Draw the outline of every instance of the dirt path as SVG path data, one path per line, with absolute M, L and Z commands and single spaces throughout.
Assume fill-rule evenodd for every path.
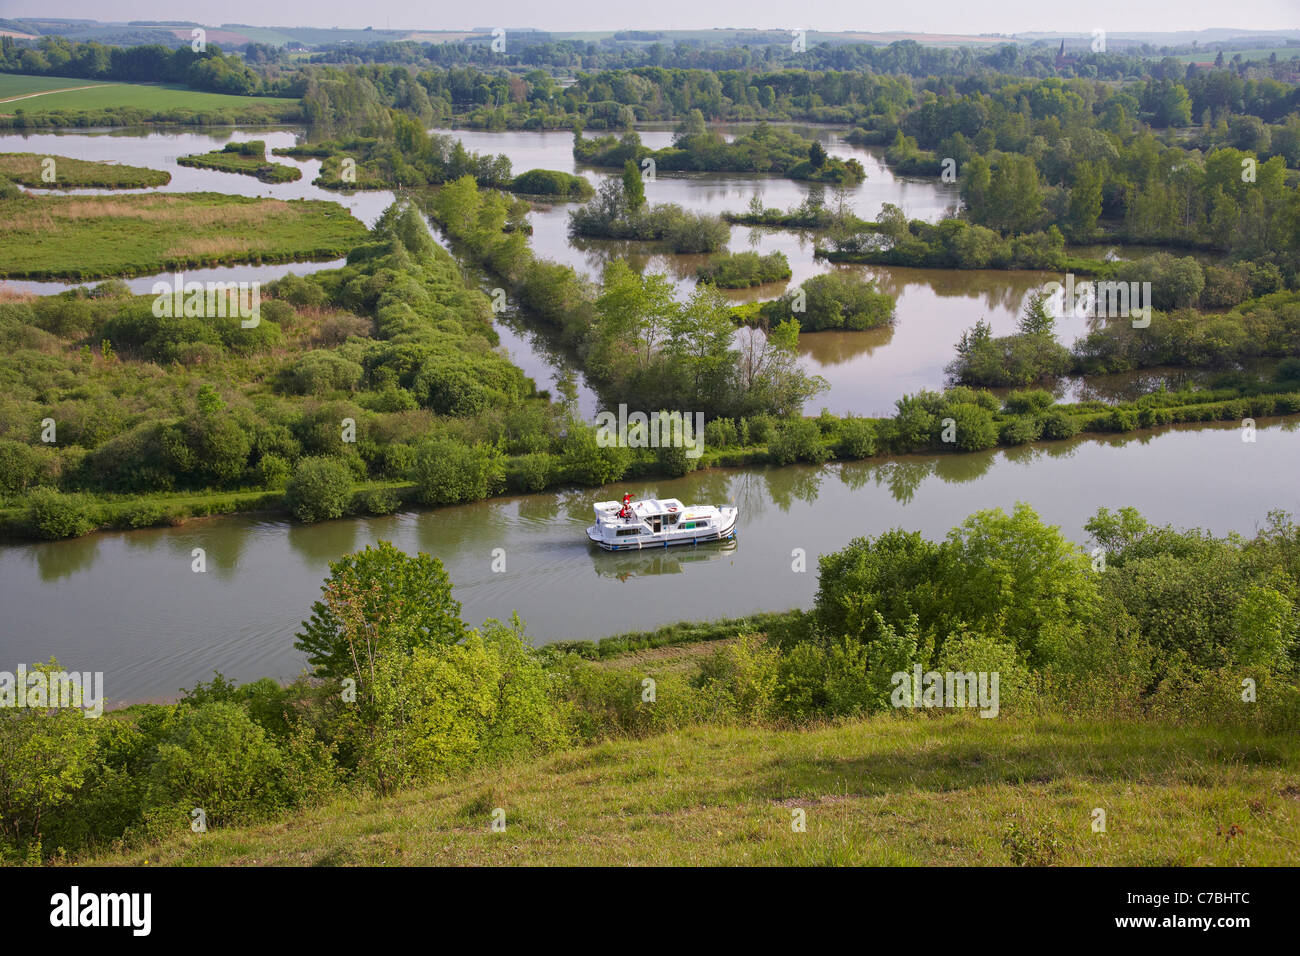
M 50 94 L 94 88 L 114 84 L 102 84 L 97 83 L 83 86 L 55 89 L 25 94 L 4 99 L 0 99 L 0 103 L 8 103 L 16 101 Z

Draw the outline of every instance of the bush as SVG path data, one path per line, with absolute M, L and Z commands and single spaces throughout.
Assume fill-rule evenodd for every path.
M 295 394 L 324 395 L 338 390 L 353 391 L 360 382 L 363 372 L 362 366 L 330 351 L 318 350 L 306 353 L 283 370 L 281 377 L 282 387 Z
M 342 517 L 346 512 L 352 498 L 352 476 L 348 465 L 340 459 L 322 456 L 304 458 L 298 462 L 285 494 L 285 505 L 295 517 L 306 523 Z
M 725 253 L 712 259 L 697 271 L 697 281 L 714 285 L 720 288 L 746 288 L 767 283 L 788 280 L 792 274 L 787 257 L 780 251 L 762 256 L 752 250 L 735 254 Z
M 64 494 L 52 488 L 40 487 L 27 494 L 27 527 L 29 532 L 37 537 L 49 540 L 82 536 L 92 531 L 102 522 L 98 506 L 88 496 L 77 494 Z
M 1032 414 L 1046 409 L 1054 404 L 1055 399 L 1051 393 L 1043 389 L 1014 390 L 1005 397 L 1004 408 L 1008 413 L 1016 415 Z
M 396 511 L 400 505 L 400 497 L 394 489 L 389 488 L 371 489 L 361 493 L 357 497 L 357 502 L 361 510 L 370 515 L 388 515 Z
M 276 454 L 266 454 L 261 457 L 256 467 L 257 480 L 262 487 L 275 488 L 284 485 L 290 477 L 291 469 L 288 460 Z
M 1300 358 L 1291 357 L 1280 360 L 1274 373 L 1274 381 L 1281 385 L 1289 387 L 1300 385 Z
M 717 217 L 686 212 L 672 205 L 672 213 L 664 217 L 665 222 L 658 237 L 663 239 L 674 253 L 686 254 L 713 253 L 725 248 L 730 235 L 730 226 Z
M 1074 418 L 1062 410 L 1053 410 L 1042 416 L 1041 421 L 1042 428 L 1041 433 L 1042 438 L 1054 440 L 1069 439 L 1079 432 L 1079 427 Z
M 1002 643 L 989 636 L 970 632 L 949 635 L 943 643 L 934 669 L 942 673 L 951 672 L 974 673 L 998 674 L 998 690 L 997 697 L 999 710 L 1027 703 L 1033 691 L 1033 678 L 1026 666 L 1017 659 L 1015 647 L 1008 643 Z
M 801 331 L 842 330 L 861 331 L 879 327 L 893 320 L 895 312 L 895 301 L 893 297 L 879 290 L 874 280 L 865 280 L 849 273 L 836 271 L 813 277 L 804 282 L 801 288 L 804 299 L 804 311 L 793 311 L 800 290 L 792 290 L 774 301 L 764 304 L 760 312 L 773 325 L 793 316 L 799 321 Z
M 52 474 L 55 466 L 55 456 L 51 450 L 8 439 L 0 439 L 0 496 L 19 494 Z
M 598 441 L 595 429 L 578 422 L 571 422 L 562 446 L 566 477 L 575 483 L 591 486 L 600 486 L 620 480 L 626 473 L 631 461 L 631 450 L 621 445 L 602 446 Z
M 839 446 L 839 458 L 856 459 L 868 457 L 874 454 L 876 449 L 876 438 L 875 425 L 870 419 L 848 416 L 840 423 Z
M 1000 444 L 1014 446 L 1036 441 L 1042 433 L 1042 425 L 1039 420 L 1030 416 L 1024 415 L 1012 419 L 1003 424 L 999 432 L 998 440 Z
M 483 499 L 499 491 L 505 480 L 504 468 L 497 450 L 482 445 L 468 446 L 448 438 L 432 438 L 417 448 L 411 475 L 417 487 L 417 496 L 423 504 L 442 505 Z
M 768 446 L 769 455 L 776 464 L 785 465 L 797 461 L 819 464 L 829 459 L 833 452 L 821 441 L 821 431 L 816 420 L 799 417 L 783 422 L 777 429 Z
M 538 661 L 512 630 L 490 621 L 482 633 L 472 633 L 464 642 L 417 647 L 408 654 L 386 655 L 380 659 L 375 691 L 377 718 L 363 744 L 362 772 L 380 792 L 389 792 L 412 782 L 446 776 L 481 763 L 538 754 L 569 743 L 562 712 L 549 692 L 550 681 Z
M 809 718 L 858 715 L 886 707 L 889 700 L 892 673 L 906 671 L 916 659 L 914 634 L 898 635 L 886 625 L 880 638 L 867 645 L 840 638 L 826 642 L 803 642 L 795 645 L 779 659 L 777 689 L 781 714 L 792 719 L 805 720 Z
M 738 444 L 739 440 L 739 432 L 736 422 L 730 418 L 714 418 L 707 422 L 705 428 L 705 440 L 707 446 L 715 448 L 723 448 Z M 1296 379 L 1300 379 L 1300 370 L 1298 370 Z
M 998 443 L 998 431 L 991 413 L 986 409 L 975 405 L 965 404 L 957 404 L 947 409 L 945 417 L 951 419 L 955 444 L 962 451 L 977 451 L 993 447 Z
M 515 193 L 580 200 L 591 197 L 595 190 L 585 178 L 572 174 L 553 170 L 533 169 L 516 176 L 511 183 L 510 190 Z
M 153 819 L 179 829 L 189 824 L 193 808 L 202 809 L 209 827 L 229 825 L 266 815 L 284 803 L 277 791 L 283 761 L 280 751 L 242 707 L 230 702 L 209 702 L 187 710 L 159 748 L 149 772 L 146 801 Z
M 672 477 L 681 477 L 700 467 L 700 458 L 687 455 L 688 449 L 681 445 L 671 444 L 662 445 L 655 450 L 655 458 L 657 467 L 662 473 Z
M 736 641 L 715 652 L 713 656 L 705 659 L 701 666 L 700 683 L 711 685 L 710 690 L 726 700 L 728 709 L 744 719 L 759 721 L 774 716 L 776 711 L 779 652 L 755 635 L 740 635 Z
M 520 456 L 510 459 L 506 465 L 506 485 L 511 491 L 533 493 L 542 491 L 551 484 L 559 469 L 555 456 L 547 453 L 540 452 Z
M 179 523 L 180 516 L 163 503 L 145 500 L 128 504 L 116 516 L 114 523 L 117 527 L 138 528 L 153 527 L 158 525 Z

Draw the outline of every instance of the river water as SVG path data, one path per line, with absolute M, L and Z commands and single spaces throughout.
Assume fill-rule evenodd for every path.
M 1294 422 L 1261 422 L 1255 444 L 1243 442 L 1238 428 L 1218 426 L 1169 430 L 1112 440 L 1085 439 L 1006 451 L 779 469 L 716 470 L 680 479 L 493 500 L 431 511 L 302 526 L 248 516 L 194 522 L 183 527 L 100 534 L 81 539 L 0 548 L 0 670 L 54 655 L 69 668 L 104 671 L 108 696 L 119 702 L 166 697 L 219 670 L 232 679 L 293 678 L 305 663 L 292 646 L 293 635 L 316 597 L 331 560 L 383 538 L 405 550 L 430 552 L 445 564 L 468 622 L 520 613 L 534 642 L 595 637 L 689 619 L 706 619 L 810 605 L 816 590 L 816 555 L 841 548 L 853 538 L 899 526 L 939 537 L 975 510 L 1026 501 L 1073 539 L 1085 544 L 1084 522 L 1100 507 L 1136 506 L 1152 521 L 1251 534 L 1274 507 L 1300 513 L 1300 446 Z M 625 493 L 676 497 L 691 503 L 736 503 L 742 511 L 735 543 L 629 554 L 597 552 L 584 538 L 593 503 Z M 206 549 L 207 573 L 192 572 L 192 548 Z M 809 572 L 792 572 L 794 549 L 804 549 Z M 495 548 L 505 549 L 505 572 L 491 570 Z

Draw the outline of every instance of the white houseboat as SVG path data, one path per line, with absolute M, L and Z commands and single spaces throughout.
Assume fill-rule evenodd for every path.
M 636 550 L 683 544 L 693 544 L 730 539 L 736 535 L 738 512 L 736 507 L 706 505 L 684 506 L 678 499 L 650 499 L 634 501 L 627 494 L 622 502 L 615 501 L 599 502 L 594 505 L 596 523 L 587 529 L 588 538 L 603 549 L 611 551 Z

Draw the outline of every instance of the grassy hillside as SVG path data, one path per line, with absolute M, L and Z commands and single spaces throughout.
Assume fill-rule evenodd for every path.
M 347 798 L 271 825 L 183 836 L 156 846 L 86 860 L 92 864 L 436 865 L 459 864 L 832 864 L 1293 865 L 1300 860 L 1300 743 L 1293 737 L 1148 723 L 960 717 L 907 719 L 892 715 L 799 731 L 708 727 L 675 732 L 644 740 L 613 742 L 475 774 L 387 799 Z M 1092 832 L 1092 813 L 1097 806 L 1107 811 L 1106 833 Z M 490 832 L 492 810 L 506 810 L 506 833 Z M 793 810 L 806 811 L 806 833 L 792 831 Z
M 37 99 L 31 94 L 47 94 L 53 91 L 64 90 L 79 87 L 104 85 L 102 81 L 74 78 L 23 75 L 15 74 L 0 74 L 0 105 L 5 105 L 17 97 L 26 97 Z

